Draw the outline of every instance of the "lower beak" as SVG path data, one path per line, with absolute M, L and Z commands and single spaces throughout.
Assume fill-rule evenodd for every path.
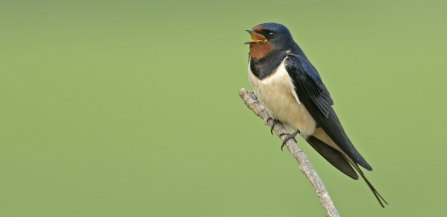
M 264 36 L 252 30 L 246 30 L 251 36 L 251 40 L 244 43 L 244 44 L 248 44 L 260 42 L 266 42 L 267 40 Z

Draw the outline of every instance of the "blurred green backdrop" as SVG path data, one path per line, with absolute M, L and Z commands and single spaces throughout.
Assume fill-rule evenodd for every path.
M 445 212 L 446 174 L 445 157 L 447 149 L 444 136 L 446 131 L 447 14 L 445 1 L 306 1 L 125 1 L 12 1 L 2 0 L 0 7 L 0 216 L 313 216 L 324 216 L 313 190 L 289 153 L 280 151 L 280 139 L 270 135 L 268 127 L 248 110 L 236 93 L 241 87 L 251 88 L 247 80 L 247 46 L 242 44 L 250 38 L 244 30 L 263 22 L 273 21 L 285 24 L 321 74 L 335 101 L 335 108 L 344 126 L 357 148 L 373 167 L 375 172 L 366 172 L 369 178 L 390 204 L 385 210 L 381 208 L 363 181 L 354 181 L 337 171 L 303 141 L 299 141 L 324 182 L 342 216 L 440 216 Z

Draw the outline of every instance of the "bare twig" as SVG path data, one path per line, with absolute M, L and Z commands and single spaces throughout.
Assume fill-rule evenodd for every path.
M 327 217 L 339 217 L 338 211 L 336 209 L 322 181 L 312 166 L 308 159 L 306 155 L 298 146 L 296 142 L 292 140 L 288 140 L 286 143 L 287 148 L 291 154 L 298 162 L 300 166 L 300 169 L 306 176 L 315 190 Z M 243 99 L 248 108 L 252 110 L 256 115 L 263 119 L 266 125 L 271 126 L 274 121 L 267 121 L 270 116 L 262 105 L 257 101 L 254 93 L 248 91 L 243 87 L 239 92 L 239 96 Z M 287 132 L 284 127 L 281 123 L 277 123 L 274 127 L 275 134 L 283 140 L 287 136 L 283 135 L 282 138 L 279 135 Z

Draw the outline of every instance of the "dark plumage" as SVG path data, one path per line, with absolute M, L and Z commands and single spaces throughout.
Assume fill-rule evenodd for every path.
M 372 168 L 354 147 L 344 130 L 332 106 L 334 103 L 318 72 L 308 59 L 300 47 L 296 44 L 287 28 L 279 23 L 263 23 L 252 28 L 252 30 L 247 30 L 251 35 L 253 39 L 245 43 L 250 44 L 249 79 L 259 100 L 266 108 L 274 119 L 281 121 L 288 129 L 298 132 L 316 150 L 335 167 L 345 174 L 354 179 L 358 179 L 358 173 L 362 176 L 382 206 L 385 201 L 366 178 L 358 164 L 371 172 Z

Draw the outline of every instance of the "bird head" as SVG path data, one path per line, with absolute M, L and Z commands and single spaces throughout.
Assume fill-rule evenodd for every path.
M 268 22 L 270 23 L 265 23 L 254 26 L 251 30 L 246 30 L 251 36 L 251 40 L 244 43 L 250 45 L 250 56 L 253 58 L 261 58 L 265 56 L 269 53 L 275 50 L 279 50 L 282 51 L 291 49 L 293 46 L 293 39 L 288 29 L 284 25 L 276 23 Z

